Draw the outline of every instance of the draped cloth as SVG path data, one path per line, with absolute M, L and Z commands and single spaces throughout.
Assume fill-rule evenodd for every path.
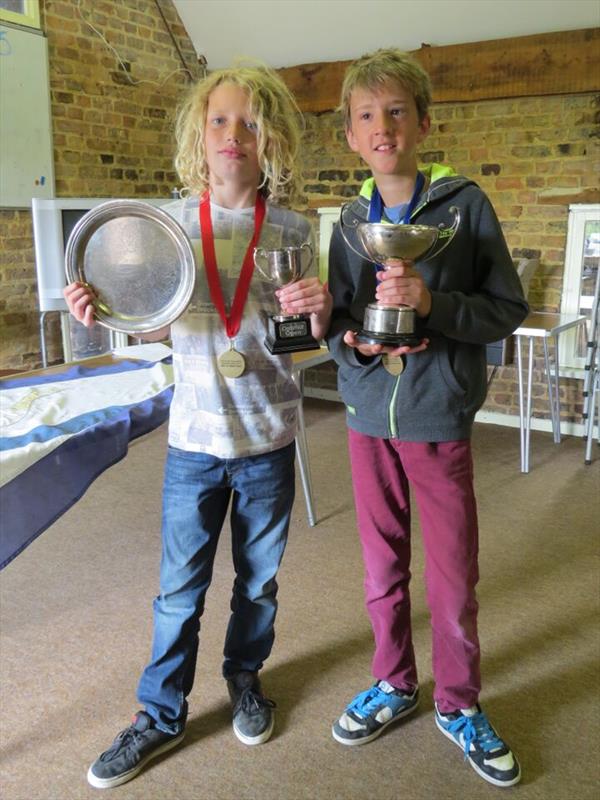
M 168 417 L 173 391 L 173 372 L 168 349 L 161 345 L 144 345 L 126 349 L 136 354 L 135 358 L 102 357 L 0 380 L 0 570 L 7 565 L 83 495 L 92 482 L 105 470 L 126 456 L 129 442 L 160 426 Z M 137 354 L 158 353 L 163 357 L 159 360 L 145 360 Z

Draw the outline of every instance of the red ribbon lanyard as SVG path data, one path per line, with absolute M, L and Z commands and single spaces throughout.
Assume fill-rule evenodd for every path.
M 246 251 L 229 316 L 226 315 L 221 283 L 219 277 L 214 245 L 209 192 L 207 190 L 200 200 L 199 214 L 202 243 L 206 273 L 211 299 L 224 324 L 228 338 L 232 339 L 238 333 L 254 269 L 254 249 L 258 243 L 262 226 L 266 211 L 266 204 L 263 196 L 257 192 L 255 207 L 254 224 L 254 233 Z

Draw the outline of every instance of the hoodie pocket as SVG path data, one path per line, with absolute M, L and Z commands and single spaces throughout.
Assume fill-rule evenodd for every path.
M 340 367 L 338 371 L 338 387 L 340 395 L 347 408 L 357 417 L 365 417 L 372 421 L 382 419 L 386 421 L 390 390 L 387 379 L 392 381 L 391 376 L 382 374 L 381 366 L 377 363 L 370 366 L 359 368 L 346 368 Z
M 449 351 L 446 346 L 437 351 L 437 361 L 439 370 L 446 384 L 453 394 L 458 397 L 464 398 L 467 393 L 467 388 L 461 384 L 453 368 Z

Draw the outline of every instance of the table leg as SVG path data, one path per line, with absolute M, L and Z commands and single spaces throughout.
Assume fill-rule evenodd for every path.
M 556 415 L 556 429 L 554 441 L 559 444 L 561 440 L 561 419 L 560 396 L 559 384 L 560 374 L 559 334 L 554 334 L 554 352 L 555 356 L 554 373 L 555 406 Z
M 305 428 L 305 423 L 303 409 L 304 385 L 304 376 L 302 370 L 294 370 L 293 377 L 297 385 L 300 392 L 300 402 L 298 408 L 298 430 L 296 438 L 297 455 L 306 506 L 309 525 L 313 528 L 316 524 L 316 519 L 309 460 L 308 447 Z
M 524 386 L 523 373 L 522 336 L 517 334 L 517 353 L 519 397 L 520 435 L 521 463 L 521 473 L 529 473 L 530 428 L 531 418 L 532 396 L 533 354 L 533 346 L 534 342 L 533 337 L 527 337 L 529 341 L 529 347 L 527 377 L 527 387 Z
M 523 457 L 524 449 L 524 403 L 523 386 L 522 363 L 522 343 L 521 336 L 517 334 L 516 338 L 518 382 L 519 396 L 519 422 L 520 444 L 521 472 L 524 471 Z
M 548 339 L 544 337 L 544 356 L 551 421 L 552 425 L 553 437 L 555 443 L 560 443 L 560 408 L 559 385 L 559 368 L 558 335 L 552 337 L 554 341 L 554 363 L 551 362 L 548 346 Z
M 532 383 L 534 359 L 534 338 L 529 336 L 528 372 L 527 391 L 526 424 L 525 445 L 525 472 L 529 473 L 530 451 L 530 439 L 531 427 L 532 405 Z

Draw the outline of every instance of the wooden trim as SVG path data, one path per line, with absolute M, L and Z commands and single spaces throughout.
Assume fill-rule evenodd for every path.
M 595 204 L 600 203 L 600 189 L 587 188 L 580 191 L 574 190 L 560 190 L 546 194 L 539 192 L 537 200 L 537 204 L 544 205 L 562 205 L 566 207 L 570 204 Z M 592 168 L 590 163 L 590 172 Z
M 585 29 L 439 47 L 425 45 L 411 53 L 430 74 L 434 88 L 433 99 L 435 103 L 482 100 L 514 97 L 568 94 L 600 91 L 600 28 Z M 306 64 L 279 70 L 288 87 L 292 90 L 303 113 L 329 111 L 337 107 L 344 73 L 350 61 Z

